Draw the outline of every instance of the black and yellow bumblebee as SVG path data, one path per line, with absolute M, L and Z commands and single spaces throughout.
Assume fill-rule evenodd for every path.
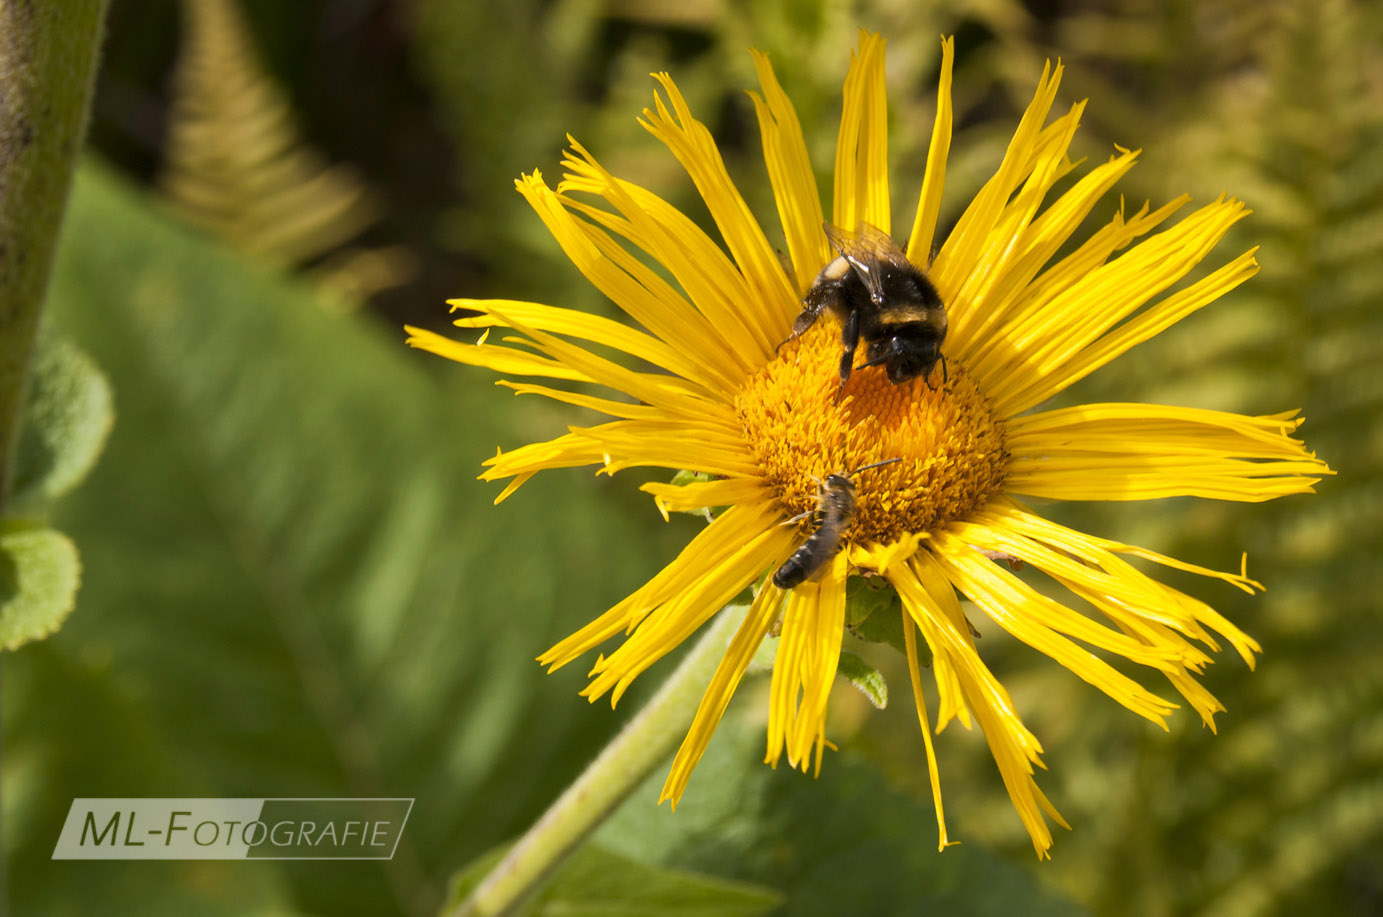
M 838 367 L 842 388 L 854 370 L 884 364 L 889 381 L 896 385 L 920 376 L 928 379 L 939 360 L 945 377 L 945 361 L 939 349 L 947 333 L 947 312 L 937 289 L 887 233 L 862 221 L 853 233 L 828 223 L 823 225 L 828 239 L 839 255 L 821 270 L 803 299 L 803 308 L 787 341 L 802 335 L 828 308 L 843 321 L 842 342 L 845 348 Z M 854 366 L 855 353 L 861 341 L 865 344 L 865 362 Z
M 863 466 L 852 471 L 829 474 L 820 483 L 815 512 L 801 514 L 788 520 L 785 524 L 795 524 L 810 515 L 816 516 L 817 527 L 798 550 L 774 572 L 772 579 L 774 586 L 785 590 L 793 588 L 811 577 L 840 550 L 842 535 L 856 512 L 856 491 L 853 477 L 866 470 L 900 461 L 899 457 Z

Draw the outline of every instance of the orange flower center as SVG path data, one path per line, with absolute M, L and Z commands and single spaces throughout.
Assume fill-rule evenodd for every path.
M 895 458 L 902 460 L 865 471 L 856 477 L 857 511 L 845 538 L 858 544 L 891 543 L 910 533 L 928 532 L 977 509 L 1001 486 L 1008 462 L 1002 428 L 970 375 L 957 362 L 948 363 L 944 385 L 940 363 L 929 380 L 919 378 L 894 386 L 888 381 L 883 365 L 854 371 L 847 386 L 840 392 L 838 366 L 842 352 L 840 323 L 824 317 L 798 339 L 786 343 L 775 357 L 745 383 L 735 402 L 749 444 L 769 485 L 776 489 L 788 516 L 816 509 L 820 478 Z

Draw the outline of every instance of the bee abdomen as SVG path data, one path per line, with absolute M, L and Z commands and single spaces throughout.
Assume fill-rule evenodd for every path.
M 839 541 L 828 535 L 821 529 L 811 535 L 796 552 L 775 571 L 772 580 L 775 586 L 784 590 L 792 589 L 814 575 L 839 549 Z
M 772 578 L 772 582 L 777 588 L 785 590 L 791 589 L 805 581 L 808 575 L 807 569 L 804 563 L 803 555 L 808 547 L 804 545 L 776 570 Z

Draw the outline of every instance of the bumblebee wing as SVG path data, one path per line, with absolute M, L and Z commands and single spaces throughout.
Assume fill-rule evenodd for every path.
M 889 235 L 871 224 L 861 221 L 852 232 L 829 223 L 823 224 L 829 242 L 848 262 L 865 285 L 875 303 L 884 300 L 880 263 L 891 264 L 904 269 L 910 267 L 905 253 Z

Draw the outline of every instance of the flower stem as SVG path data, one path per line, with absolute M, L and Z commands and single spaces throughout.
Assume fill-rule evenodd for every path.
M 709 680 L 746 612 L 746 606 L 730 606 L 723 610 L 656 694 L 476 887 L 469 897 L 447 913 L 444 917 L 499 917 L 510 912 L 533 891 L 613 812 L 620 802 L 680 743 L 689 727 Z
M 75 161 L 86 127 L 107 0 L 67 0 L 47 3 L 0 2 L 0 514 L 8 495 L 27 378 L 58 230 Z

